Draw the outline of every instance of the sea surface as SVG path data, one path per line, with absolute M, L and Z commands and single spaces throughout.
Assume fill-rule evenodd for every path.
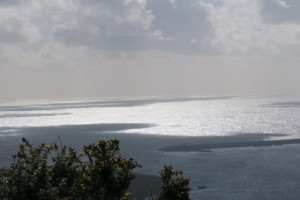
M 271 97 L 210 97 L 188 98 L 169 98 L 147 99 L 100 100 L 87 100 L 55 102 L 0 106 L 0 137 L 12 137 L 20 134 L 19 128 L 30 127 L 63 126 L 68 125 L 109 124 L 148 124 L 149 126 L 142 128 L 129 127 L 124 130 L 114 131 L 113 132 L 131 133 L 151 135 L 192 136 L 222 136 L 239 134 L 244 133 L 265 133 L 263 134 L 285 133 L 288 138 L 299 137 L 300 123 L 300 97 L 296 96 L 275 96 Z
M 59 138 L 65 143 L 79 148 L 83 145 L 105 139 L 117 138 L 121 140 L 122 155 L 134 157 L 144 166 L 136 172 L 151 175 L 157 174 L 164 164 L 171 164 L 178 168 L 182 169 L 191 181 L 191 199 L 240 199 L 300 199 L 300 146 L 297 139 L 300 139 L 300 96 L 295 95 L 285 96 L 227 96 L 205 97 L 167 97 L 124 99 L 101 99 L 46 101 L 34 102 L 13 102 L 0 105 L 0 167 L 8 166 L 11 161 L 10 154 L 16 151 L 22 137 L 29 138 L 34 145 L 43 142 L 55 142 Z M 275 140 L 284 141 L 282 145 L 266 145 L 257 142 Z M 285 144 L 287 140 L 294 140 L 292 144 Z

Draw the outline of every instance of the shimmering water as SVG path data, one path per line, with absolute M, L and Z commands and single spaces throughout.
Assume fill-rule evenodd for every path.
M 219 200 L 264 200 L 268 199 L 277 200 L 285 199 L 292 200 L 298 200 L 300 196 L 300 144 L 294 144 L 270 147 L 262 146 L 258 147 L 246 146 L 238 148 L 220 148 L 209 151 L 196 151 L 184 152 L 164 152 L 159 149 L 170 146 L 192 146 L 204 144 L 208 147 L 212 144 L 236 143 L 254 141 L 291 139 L 300 138 L 300 96 L 246 97 L 217 97 L 130 99 L 54 101 L 4 105 L 0 106 L 0 166 L 7 166 L 10 161 L 10 154 L 17 150 L 21 137 L 28 137 L 33 144 L 44 142 L 54 142 L 59 135 L 63 142 L 78 148 L 85 144 L 89 144 L 98 140 L 115 138 L 120 139 L 122 154 L 126 156 L 132 156 L 142 164 L 143 168 L 137 171 L 140 173 L 156 175 L 165 163 L 169 163 L 182 170 L 191 180 L 191 198 L 195 200 L 199 199 L 208 200 L 214 199 Z M 202 190 L 196 189 L 204 185 L 206 189 Z
M 134 129 L 123 130 L 120 132 L 129 133 L 184 136 L 220 136 L 245 133 L 282 133 L 287 134 L 287 137 L 298 137 L 300 132 L 300 107 L 297 103 L 300 99 L 296 96 L 288 97 L 259 97 L 253 98 L 231 97 L 201 98 L 153 99 L 109 100 L 89 100 L 57 102 L 29 105 L 13 105 L 0 107 L 0 136 L 14 135 L 14 128 L 25 127 L 36 127 L 88 124 L 139 123 L 144 124 L 152 124 L 153 126 L 138 130 Z

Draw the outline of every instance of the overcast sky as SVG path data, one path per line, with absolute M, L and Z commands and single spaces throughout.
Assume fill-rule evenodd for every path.
M 300 1 L 296 0 L 0 0 L 0 94 L 2 99 L 85 97 L 164 95 L 200 95 L 247 92 L 253 93 L 270 92 L 300 91 L 299 65 L 300 57 Z

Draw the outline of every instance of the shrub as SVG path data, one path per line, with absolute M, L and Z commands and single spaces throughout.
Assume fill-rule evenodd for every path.
M 9 168 L 0 170 L 0 200 L 87 200 L 128 200 L 131 194 L 127 192 L 131 180 L 135 177 L 133 170 L 141 166 L 132 158 L 125 159 L 120 156 L 119 140 L 100 141 L 96 144 L 92 144 L 83 147 L 83 152 L 79 153 L 73 148 L 64 145 L 50 144 L 51 145 L 42 144 L 37 147 L 33 147 L 26 138 L 22 138 L 22 142 L 17 153 L 12 155 L 13 160 Z M 188 200 L 189 183 L 188 179 L 184 178 L 181 171 L 175 170 L 170 166 L 165 166 L 160 174 L 163 182 L 162 193 L 155 198 L 157 200 Z
M 1 179 L 1 192 L 2 198 L 7 199 L 21 200 L 26 199 L 36 199 L 44 193 L 51 191 L 51 196 L 54 195 L 54 191 L 52 191 L 52 186 L 50 183 L 51 179 L 47 165 L 48 155 L 51 149 L 51 146 L 42 145 L 37 148 L 33 148 L 27 140 L 23 139 L 22 144 L 20 144 L 19 151 L 13 155 L 13 161 L 9 169 L 6 171 Z
M 182 171 L 173 169 L 174 168 L 170 165 L 165 165 L 163 170 L 160 173 L 161 178 L 163 182 L 162 192 L 159 195 L 156 199 L 157 200 L 189 200 L 189 193 L 188 193 L 190 189 L 189 186 L 189 179 L 185 178 Z
M 97 144 L 92 144 L 84 147 L 84 154 L 88 160 L 84 164 L 81 170 L 80 175 L 76 183 L 76 188 L 78 188 L 76 198 L 83 199 L 87 199 L 88 196 L 91 199 L 119 200 L 125 195 L 131 181 L 135 176 L 132 171 L 134 168 L 139 167 L 138 163 L 131 158 L 125 159 L 120 156 L 119 141 L 117 140 L 111 140 L 109 141 L 101 141 Z
M 84 151 L 80 154 L 73 148 L 62 145 L 60 147 L 56 144 L 47 145 L 43 144 L 35 148 L 27 140 L 23 138 L 18 152 L 12 156 L 13 160 L 12 164 L 2 175 L 0 181 L 0 199 L 14 200 L 37 199 L 41 200 L 72 199 L 102 199 L 113 200 L 122 198 L 125 194 L 130 182 L 134 177 L 132 170 L 139 166 L 133 158 L 125 159 L 120 157 L 119 140 L 101 141 L 97 144 L 92 144 L 84 147 Z

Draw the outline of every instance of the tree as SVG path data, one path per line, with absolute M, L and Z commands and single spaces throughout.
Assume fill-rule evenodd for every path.
M 171 165 L 165 165 L 163 170 L 160 173 L 161 178 L 163 182 L 162 192 L 159 195 L 156 199 L 159 200 L 185 200 L 189 200 L 189 193 L 188 193 L 190 189 L 189 186 L 189 179 L 185 178 L 182 171 L 174 169 Z
M 75 149 L 62 144 L 58 145 L 56 143 L 48 145 L 42 144 L 37 147 L 33 147 L 27 139 L 23 138 L 17 153 L 12 155 L 13 161 L 9 168 L 0 171 L 0 199 L 3 200 L 89 200 L 129 200 L 130 194 L 127 190 L 131 181 L 135 176 L 132 170 L 141 166 L 132 158 L 124 158 L 120 156 L 119 140 L 100 141 L 96 144 L 92 144 L 83 147 L 83 152 L 79 153 Z M 181 171 L 175 170 L 170 166 L 166 166 L 160 173 L 163 183 L 162 192 L 155 200 L 188 200 L 189 183 L 188 179 L 184 178 Z
M 81 169 L 80 175 L 76 183 L 76 188 L 79 188 L 75 198 L 83 199 L 87 199 L 88 196 L 91 199 L 118 200 L 125 196 L 127 190 L 130 184 L 130 182 L 135 176 L 132 170 L 141 166 L 132 158 L 126 159 L 122 158 L 119 152 L 120 151 L 119 144 L 119 140 L 112 140 L 108 141 L 101 141 L 97 144 L 92 144 L 84 147 L 84 155 L 88 158 Z

